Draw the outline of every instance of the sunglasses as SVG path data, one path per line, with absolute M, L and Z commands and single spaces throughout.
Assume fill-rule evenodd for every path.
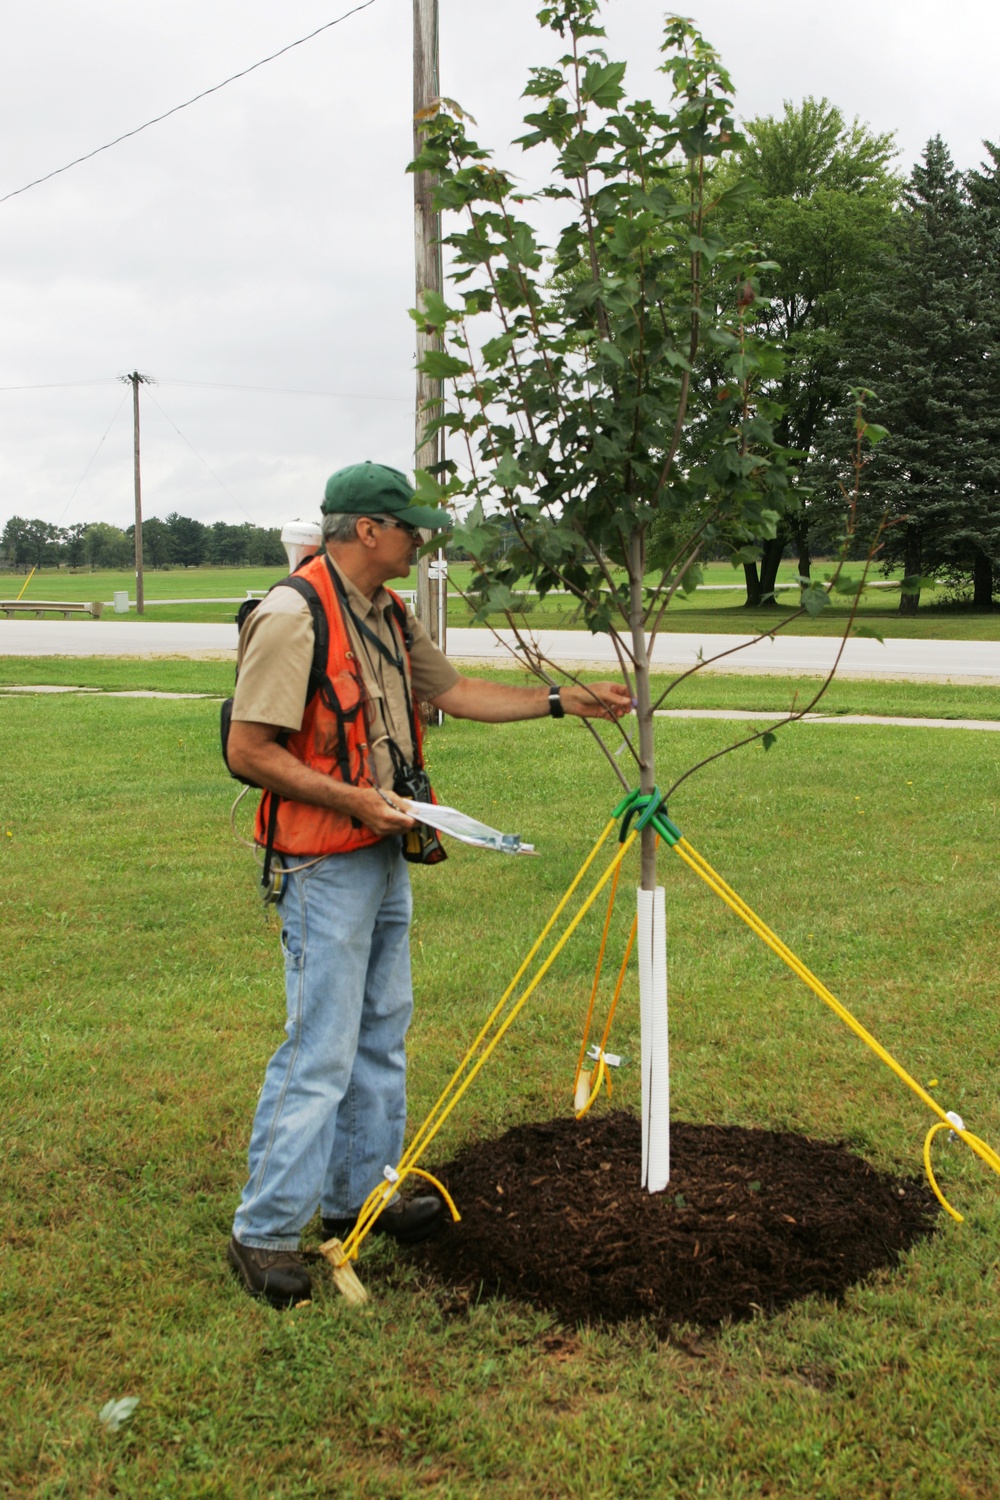
M 394 517 L 380 517 L 376 516 L 367 518 L 383 527 L 398 528 L 404 531 L 407 535 L 416 540 L 420 540 L 420 532 L 418 528 L 410 523 Z

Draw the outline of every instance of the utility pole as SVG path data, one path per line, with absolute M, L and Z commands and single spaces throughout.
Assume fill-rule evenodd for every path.
M 134 488 L 135 522 L 134 530 L 136 594 L 136 608 L 139 615 L 144 613 L 142 529 L 140 461 L 139 385 L 153 383 L 152 378 L 135 370 L 130 374 L 118 377 L 123 383 L 131 384 L 133 391 L 134 461 Z
M 413 0 L 413 67 L 414 157 L 421 147 L 419 122 L 440 96 L 439 69 L 439 0 Z M 440 215 L 433 208 L 434 175 L 426 172 L 414 173 L 415 241 L 415 276 L 417 305 L 422 307 L 425 290 L 443 291 Z M 446 564 L 442 548 L 433 564 L 427 555 L 418 560 L 417 616 L 439 648 L 446 650 L 447 579 Z M 439 414 L 444 384 L 418 371 L 416 377 L 415 432 L 415 467 L 431 471 L 444 457 L 443 431 L 428 437 L 427 429 L 432 419 Z M 418 330 L 416 351 L 418 366 L 427 352 L 444 347 L 441 334 L 429 335 Z

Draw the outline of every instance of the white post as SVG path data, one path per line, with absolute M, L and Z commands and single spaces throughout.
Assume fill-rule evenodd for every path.
M 638 915 L 637 936 L 640 994 L 642 1133 L 641 1183 L 651 1193 L 662 1192 L 668 1186 L 670 1174 L 670 1095 L 665 903 L 663 886 L 651 891 L 637 889 Z

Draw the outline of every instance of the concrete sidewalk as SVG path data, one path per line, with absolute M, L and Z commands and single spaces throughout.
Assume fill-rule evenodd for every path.
M 945 719 L 940 718 L 851 714 L 806 713 L 798 722 L 812 724 L 972 730 L 1000 732 L 1000 720 Z M 120 690 L 60 685 L 0 685 L 0 695 L 40 695 L 44 696 L 72 694 L 121 698 L 181 700 L 204 699 L 221 702 L 220 694 L 175 692 L 156 690 Z M 787 718 L 787 710 L 779 708 L 755 711 L 735 709 L 690 709 L 656 709 L 655 718 L 678 720 L 712 720 L 749 721 L 760 727 Z

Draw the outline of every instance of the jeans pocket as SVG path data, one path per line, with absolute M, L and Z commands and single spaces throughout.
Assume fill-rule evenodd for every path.
M 283 924 L 280 933 L 280 942 L 286 968 L 297 970 L 301 968 L 302 960 L 301 946 L 297 935 L 290 934 L 287 926 Z

